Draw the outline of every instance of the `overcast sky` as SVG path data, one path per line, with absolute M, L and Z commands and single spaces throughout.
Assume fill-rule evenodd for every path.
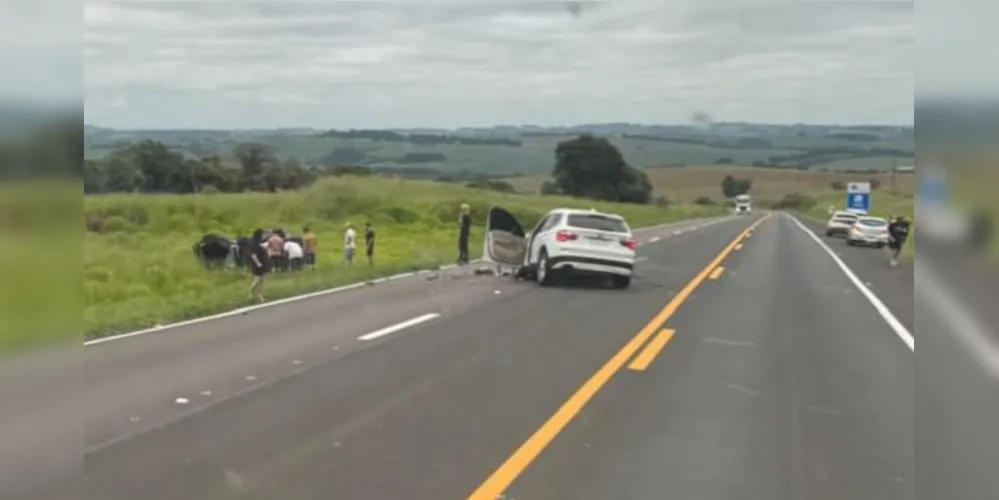
M 235 1 L 140 1 L 118 2 L 87 0 L 84 13 L 85 109 L 88 123 L 118 127 L 275 127 L 304 126 L 325 128 L 446 127 L 504 124 L 572 124 L 593 122 L 687 123 L 700 110 L 721 121 L 912 124 L 915 61 L 913 3 L 902 1 L 635 0 L 585 3 L 576 12 L 566 2 L 495 0 L 380 2 L 298 1 L 267 2 Z

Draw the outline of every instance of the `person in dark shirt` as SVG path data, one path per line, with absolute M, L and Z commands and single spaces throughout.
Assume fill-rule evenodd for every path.
M 264 278 L 268 271 L 268 265 L 270 261 L 263 230 L 258 228 L 254 232 L 251 238 L 249 261 L 252 277 L 250 287 L 250 297 L 251 301 L 264 302 L 263 294 Z
M 901 252 L 904 247 L 909 235 L 910 225 L 903 216 L 899 216 L 893 222 L 889 224 L 888 230 L 889 234 L 889 247 L 891 251 L 891 265 L 896 267 Z
M 458 246 L 459 248 L 458 265 L 464 265 L 469 263 L 469 241 L 471 224 L 470 207 L 466 204 L 462 204 L 459 219 L 459 237 Z
M 370 266 L 373 266 L 373 260 L 375 241 L 375 231 L 372 226 L 371 222 L 366 222 L 365 227 L 365 245 L 366 255 Z

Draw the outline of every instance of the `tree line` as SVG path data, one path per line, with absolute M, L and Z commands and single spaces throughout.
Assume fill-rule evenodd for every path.
M 259 191 L 266 192 L 295 189 L 308 185 L 316 180 L 317 174 L 294 159 L 279 160 L 269 146 L 253 143 L 238 144 L 234 152 L 238 166 L 229 165 L 218 155 L 199 158 L 188 158 L 157 141 L 145 140 L 112 152 L 108 157 L 98 160 L 85 160 L 83 166 L 84 194 L 122 192 L 165 193 L 225 192 Z
M 444 145 L 448 144 L 463 145 L 487 145 L 517 147 L 522 146 L 522 141 L 515 139 L 501 138 L 468 137 L 419 133 L 406 134 L 385 130 L 352 130 L 346 131 L 331 130 L 319 134 L 320 137 L 348 139 L 363 139 L 382 142 L 405 142 L 420 145 Z

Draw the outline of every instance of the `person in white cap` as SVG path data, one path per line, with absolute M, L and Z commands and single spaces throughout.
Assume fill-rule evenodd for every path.
M 357 235 L 352 223 L 346 223 L 346 229 L 344 235 L 344 253 L 345 263 L 349 266 L 353 264 L 356 250 L 356 243 Z

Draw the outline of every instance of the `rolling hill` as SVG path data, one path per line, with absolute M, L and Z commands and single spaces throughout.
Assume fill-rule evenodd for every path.
M 503 127 L 445 130 L 380 130 L 322 131 L 310 129 L 238 130 L 119 130 L 88 126 L 85 133 L 85 158 L 98 159 L 133 142 L 146 139 L 162 142 L 172 149 L 197 157 L 217 155 L 232 162 L 231 152 L 240 142 L 257 142 L 272 146 L 279 157 L 293 157 L 309 165 L 360 165 L 409 177 L 498 177 L 547 173 L 552 167 L 554 149 L 558 142 L 586 133 L 606 136 L 617 146 L 630 164 L 639 167 L 727 164 L 792 166 L 803 170 L 888 169 L 894 164 L 910 164 L 914 145 L 911 127 L 834 127 L 739 124 L 722 124 L 707 126 L 649 126 L 630 124 L 594 124 L 569 127 Z

